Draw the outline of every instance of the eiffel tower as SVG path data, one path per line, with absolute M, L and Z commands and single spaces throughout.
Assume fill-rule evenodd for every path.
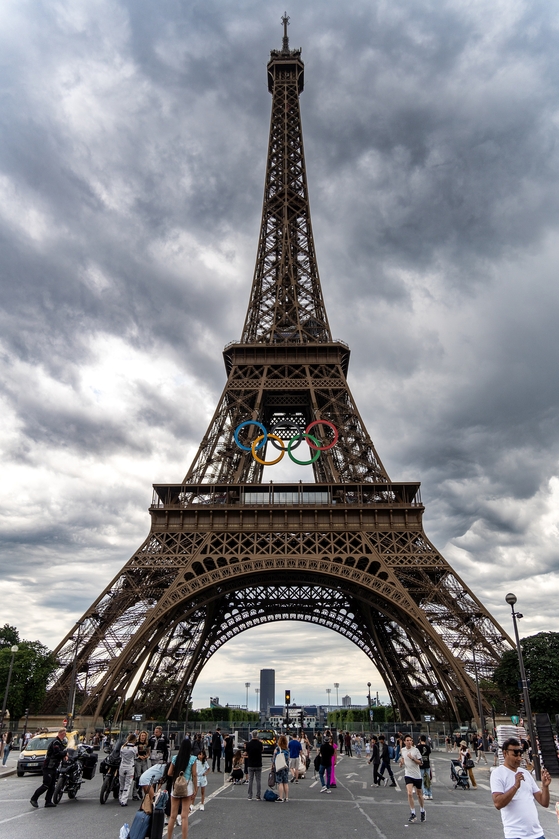
M 241 339 L 224 348 L 227 384 L 184 482 L 154 486 L 150 531 L 145 541 L 55 650 L 60 666 L 46 699 L 44 711 L 72 710 L 76 690 L 81 701 L 81 712 L 98 718 L 150 711 L 165 704 L 168 718 L 177 718 L 190 700 L 194 684 L 211 656 L 239 632 L 272 621 L 293 620 L 325 626 L 352 640 L 378 669 L 401 720 L 417 721 L 423 713 L 456 720 L 477 716 L 476 676 L 488 678 L 511 640 L 423 533 L 420 484 L 392 482 L 376 451 L 346 381 L 350 352 L 346 343 L 332 338 L 322 294 L 313 239 L 307 186 L 299 96 L 303 90 L 304 70 L 300 49 L 290 49 L 285 15 L 281 50 L 273 50 L 266 68 L 272 108 L 261 227 L 250 299 Z M 262 483 L 264 465 L 285 457 L 312 466 L 315 482 Z

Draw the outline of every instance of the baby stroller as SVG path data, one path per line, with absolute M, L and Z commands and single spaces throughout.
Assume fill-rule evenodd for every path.
M 469 777 L 467 772 L 462 765 L 460 761 L 456 759 L 451 759 L 451 770 L 450 775 L 451 779 L 454 783 L 454 788 L 468 789 L 470 788 Z

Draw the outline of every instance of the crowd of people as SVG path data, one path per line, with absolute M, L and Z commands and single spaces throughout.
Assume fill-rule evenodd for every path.
M 194 806 L 200 789 L 200 809 L 205 810 L 208 773 L 224 771 L 230 784 L 247 786 L 248 801 L 262 800 L 262 776 L 264 769 L 264 747 L 256 729 L 245 743 L 240 743 L 234 735 L 219 730 L 189 734 L 171 739 L 163 734 L 162 726 L 156 726 L 152 734 L 145 730 L 137 730 L 119 741 L 119 799 L 121 806 L 128 806 L 129 798 L 152 800 L 156 786 L 165 785 L 170 795 L 166 836 L 171 839 L 175 824 L 181 825 L 182 839 L 186 839 L 188 830 L 188 814 Z M 318 734 L 312 744 L 305 733 L 291 736 L 280 735 L 271 757 L 269 786 L 277 788 L 274 800 L 281 804 L 289 801 L 290 784 L 298 784 L 313 763 L 313 779 L 320 778 L 320 793 L 331 794 L 336 787 L 336 765 L 340 755 L 359 758 L 363 756 L 372 767 L 372 787 L 397 786 L 392 766 L 403 769 L 411 822 L 417 821 L 416 800 L 419 806 L 419 821 L 426 821 L 425 801 L 432 800 L 432 743 L 427 735 L 421 734 L 415 743 L 411 734 L 375 735 L 371 737 L 326 729 L 323 734 Z M 548 807 L 550 775 L 543 769 L 541 790 L 535 783 L 529 768 L 529 743 L 510 738 L 501 748 L 505 763 L 491 772 L 491 789 L 495 806 L 500 811 L 505 831 L 527 813 L 532 825 L 539 824 L 534 802 Z M 29 801 L 37 808 L 39 798 L 45 793 L 45 807 L 55 807 L 52 798 L 58 768 L 66 756 L 66 729 L 61 729 L 49 746 L 43 770 L 43 781 Z M 446 752 L 457 751 L 459 761 L 473 789 L 478 789 L 473 767 L 485 757 L 483 740 L 473 735 L 469 738 L 446 739 Z M 111 734 L 95 734 L 90 744 L 110 750 Z M 8 734 L 2 738 L 3 756 L 15 739 Z M 519 768 L 522 759 L 527 759 L 528 770 Z M 493 738 L 488 734 L 486 741 L 493 751 Z M 172 757 L 173 746 L 178 746 L 178 752 Z M 525 803 L 520 809 L 519 798 Z

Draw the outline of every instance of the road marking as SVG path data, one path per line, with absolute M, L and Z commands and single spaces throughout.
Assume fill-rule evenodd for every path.
M 28 812 L 22 813 L 15 816 L 0 820 L 0 824 L 3 824 L 22 817 L 30 815 L 34 811 L 30 811 Z
M 358 773 L 351 773 L 344 776 L 347 778 L 357 777 L 358 775 Z
M 318 784 L 318 780 L 315 780 L 314 782 L 310 784 L 310 788 L 311 788 Z
M 230 783 L 225 783 L 220 787 L 208 796 L 206 797 L 205 802 L 207 802 L 213 799 L 223 791 L 230 788 Z M 200 804 L 196 804 L 193 808 L 189 813 L 189 817 L 198 811 L 200 807 Z M 192 824 L 197 823 L 196 821 Z
M 477 786 L 489 791 L 490 791 L 490 786 L 485 784 L 478 781 L 477 784 Z

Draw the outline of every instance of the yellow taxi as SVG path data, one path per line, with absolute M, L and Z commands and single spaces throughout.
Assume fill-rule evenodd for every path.
M 26 772 L 31 773 L 42 773 L 44 760 L 45 759 L 48 747 L 58 734 L 59 728 L 44 730 L 30 739 L 24 749 L 19 755 L 16 772 L 18 777 L 22 777 Z M 66 734 L 67 748 L 77 748 L 80 741 L 80 734 L 78 730 L 74 730 Z

